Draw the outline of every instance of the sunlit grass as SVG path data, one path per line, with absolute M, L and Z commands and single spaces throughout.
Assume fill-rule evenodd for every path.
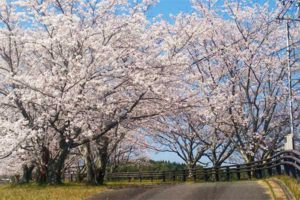
M 134 180 L 129 183 L 127 179 L 122 181 L 108 182 L 103 186 L 89 186 L 84 184 L 68 183 L 62 185 L 56 186 L 39 185 L 35 184 L 17 185 L 10 185 L 8 184 L 4 185 L 0 185 L 0 200 L 82 200 L 101 192 L 105 191 L 109 188 L 132 187 L 144 186 L 162 184 L 169 184 L 175 182 L 163 182 L 160 180 L 154 180 L 152 181 L 148 180 L 144 180 L 141 182 L 138 180 Z
M 90 196 L 105 190 L 107 188 L 104 186 L 89 186 L 82 184 L 66 184 L 59 186 L 41 186 L 34 184 L 29 184 L 27 185 L 16 186 L 8 185 L 0 185 L 0 200 L 80 200 L 85 199 Z
M 287 176 L 278 176 L 277 178 L 279 179 L 286 184 L 286 185 L 294 195 L 296 199 L 296 200 L 300 200 L 300 183 L 298 183 L 296 179 L 293 179 Z

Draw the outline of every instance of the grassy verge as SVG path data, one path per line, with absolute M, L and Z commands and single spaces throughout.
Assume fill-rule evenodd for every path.
M 85 199 L 90 196 L 94 194 L 105 190 L 107 188 L 104 186 L 88 186 L 81 184 L 66 184 L 59 186 L 41 186 L 34 184 L 30 184 L 26 185 L 17 186 L 7 185 L 0 185 L 0 200 L 80 200 Z
M 285 184 L 293 194 L 295 196 L 296 200 L 300 200 L 300 183 L 297 183 L 297 180 L 291 178 L 287 176 L 277 176 L 276 178 L 280 179 L 281 181 L 285 183 Z
M 7 184 L 3 185 L 0 185 L 0 200 L 82 200 L 87 198 L 95 194 L 106 190 L 110 188 L 136 187 L 141 186 L 163 184 L 171 184 L 171 182 L 165 182 L 154 180 L 153 182 L 149 181 L 142 181 L 144 182 L 136 181 L 129 182 L 127 181 L 109 182 L 102 186 L 88 186 L 84 184 L 68 183 L 58 186 L 43 186 L 35 184 L 19 185 L 11 185 Z

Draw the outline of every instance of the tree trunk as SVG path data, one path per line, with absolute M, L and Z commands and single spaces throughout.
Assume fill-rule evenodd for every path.
M 100 159 L 101 162 L 98 170 L 97 171 L 97 181 L 99 185 L 103 185 L 104 184 L 104 180 L 106 172 L 106 168 L 109 160 L 109 155 L 108 151 L 109 141 L 107 137 L 105 137 L 101 139 L 103 139 L 103 143 L 98 150 L 99 155 Z
M 108 150 L 109 142 L 108 138 L 104 137 L 102 137 L 100 141 L 99 139 L 96 144 L 97 144 L 97 155 L 96 155 L 100 162 L 99 164 L 94 162 L 96 160 L 93 156 L 91 147 L 89 143 L 86 144 L 86 155 L 85 155 L 87 171 L 87 183 L 93 185 L 103 185 L 105 177 L 107 165 L 109 160 L 109 154 Z
M 36 182 L 40 184 L 46 184 L 47 182 L 47 167 L 43 165 L 43 166 L 38 167 L 36 171 Z
M 69 149 L 66 145 L 61 151 L 62 152 L 58 155 L 57 159 L 53 160 L 51 161 L 53 162 L 49 162 L 48 167 L 48 183 L 52 185 L 61 184 L 62 184 L 63 180 L 62 181 L 63 170 L 65 162 L 66 159 L 69 153 Z
M 219 174 L 219 170 L 218 166 L 215 166 L 214 169 L 215 177 L 215 181 L 217 181 L 217 183 L 220 179 Z
M 47 147 L 43 146 L 41 152 L 41 162 L 40 166 L 37 167 L 36 174 L 36 179 L 39 184 L 46 184 L 47 182 L 47 170 L 50 157 L 50 152 Z
M 29 183 L 32 178 L 32 174 L 34 167 L 34 166 L 32 163 L 29 167 L 27 164 L 24 164 L 22 167 L 22 175 L 20 181 L 21 184 Z
M 254 162 L 255 158 L 255 157 L 251 155 L 247 155 L 246 159 L 246 163 L 249 164 L 253 162 Z M 248 172 L 248 176 L 254 177 L 255 176 L 256 178 L 256 172 L 255 174 L 256 169 L 255 171 L 252 167 L 250 172 Z M 250 170 L 249 168 L 248 170 Z
M 93 158 L 91 151 L 90 143 L 87 143 L 86 146 L 86 153 L 85 157 L 86 161 L 87 177 L 87 183 L 93 185 L 97 185 L 96 179 L 95 176 L 96 176 L 95 173 L 95 168 Z
M 97 171 L 97 177 L 96 177 L 98 185 L 103 185 L 104 183 L 105 174 L 106 170 L 106 167 L 102 168 L 101 166 Z
M 38 167 L 37 174 L 37 181 L 41 184 L 48 184 L 53 185 L 62 184 L 63 180 L 62 178 L 65 161 L 69 153 L 69 144 L 66 143 L 65 140 L 61 140 L 60 145 L 60 153 L 54 158 L 50 158 L 50 152 L 47 147 L 43 147 L 41 154 L 42 156 L 42 162 L 41 166 Z
M 107 163 L 108 161 L 107 152 L 106 152 L 102 154 L 101 157 L 101 163 L 99 169 L 97 171 L 97 175 L 96 180 L 97 178 L 97 182 L 99 185 L 103 185 L 104 184 L 104 180 L 106 172 Z
M 188 172 L 188 176 L 189 178 L 193 176 L 193 170 L 195 169 L 196 165 L 197 164 L 193 161 L 191 161 L 187 163 Z

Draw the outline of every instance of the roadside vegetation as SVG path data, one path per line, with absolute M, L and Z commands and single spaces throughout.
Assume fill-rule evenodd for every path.
M 0 186 L 0 200 L 64 200 L 80 200 L 85 199 L 94 194 L 100 192 L 104 191 L 107 187 L 103 186 L 87 186 L 83 184 L 77 184 L 71 183 L 73 184 L 66 184 L 58 186 L 43 186 L 35 184 L 17 185 L 10 185 L 6 184 Z
M 129 183 L 127 179 L 122 181 L 107 182 L 102 186 L 97 186 L 87 185 L 83 183 L 66 183 L 61 185 L 53 186 L 46 185 L 41 185 L 34 183 L 25 184 L 21 185 L 16 185 L 6 184 L 0 185 L 0 200 L 63 200 L 80 200 L 85 199 L 97 193 L 113 188 L 132 187 L 152 185 L 161 184 L 173 184 L 177 182 L 162 182 L 162 180 L 144 180 L 141 182 L 138 180 L 133 180 Z M 158 171 L 156 172 L 171 170 L 176 170 L 184 169 L 186 165 L 173 162 L 165 161 L 161 161 L 145 160 L 142 164 L 138 165 L 129 163 L 120 165 L 118 167 L 115 171 L 138 171 L 136 170 L 145 171 Z
M 137 180 L 129 182 L 124 180 L 124 181 L 113 182 L 109 182 L 104 185 L 100 186 L 93 186 L 84 184 L 76 183 L 67 183 L 60 185 L 53 186 L 45 185 L 40 185 L 33 183 L 21 185 L 16 185 L 6 184 L 0 185 L 0 200 L 80 200 L 85 199 L 103 191 L 114 188 L 133 187 L 138 187 L 151 185 L 166 184 L 174 184 L 177 182 L 163 182 L 160 180 L 156 180 L 152 181 L 148 180 L 141 182 Z
M 289 189 L 292 193 L 296 199 L 296 200 L 300 200 L 300 183 L 298 183 L 296 179 L 291 178 L 287 176 L 278 176 L 277 178 L 281 180 L 281 181 L 285 183 L 285 184 Z

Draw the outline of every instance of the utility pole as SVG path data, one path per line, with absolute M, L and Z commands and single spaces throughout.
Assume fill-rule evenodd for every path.
M 288 150 L 295 149 L 295 145 L 294 140 L 295 142 L 294 126 L 293 105 L 293 99 L 292 80 L 292 76 L 291 55 L 291 51 L 292 51 L 290 39 L 291 37 L 290 30 L 292 21 L 293 22 L 300 21 L 300 0 L 279 0 L 283 7 L 282 10 L 279 14 L 278 19 L 281 21 L 286 21 L 287 47 L 286 45 L 287 55 L 287 59 L 288 81 L 288 90 L 289 96 L 288 94 L 289 108 L 290 129 L 290 133 L 286 136 L 285 150 Z M 290 13 L 294 11 L 290 11 L 297 7 L 296 15 L 292 16 Z
M 288 19 L 286 22 L 287 46 L 287 49 L 286 47 L 287 53 L 287 58 L 288 76 L 288 91 L 289 95 L 288 97 L 289 105 L 289 109 L 290 127 L 290 133 L 286 138 L 286 143 L 285 150 L 294 149 L 294 125 L 293 106 L 293 100 L 292 81 L 292 77 L 291 60 L 291 56 L 290 37 L 290 22 Z

